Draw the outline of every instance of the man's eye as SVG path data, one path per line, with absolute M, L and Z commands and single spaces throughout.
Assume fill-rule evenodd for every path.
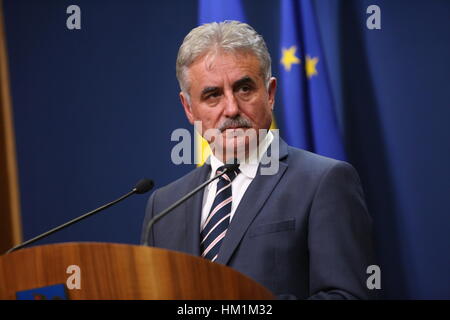
M 206 97 L 208 99 L 213 98 L 217 98 L 220 94 L 218 92 L 214 92 L 210 94 Z
M 249 86 L 243 86 L 240 88 L 240 92 L 244 93 L 248 93 L 253 89 Z

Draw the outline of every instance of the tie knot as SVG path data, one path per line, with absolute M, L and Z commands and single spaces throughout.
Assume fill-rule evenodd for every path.
M 239 173 L 240 172 L 239 168 L 234 169 L 236 170 L 230 170 L 219 178 L 222 179 L 223 179 L 229 182 L 230 183 L 234 180 Z M 226 170 L 226 166 L 222 166 L 217 169 L 216 174 L 220 174 L 224 172 Z

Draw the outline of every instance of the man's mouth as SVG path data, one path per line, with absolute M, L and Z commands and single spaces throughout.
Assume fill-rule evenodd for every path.
M 225 132 L 227 130 L 235 130 L 240 129 L 244 130 L 249 128 L 251 127 L 245 126 L 232 126 L 222 129 L 221 133 L 222 132 Z

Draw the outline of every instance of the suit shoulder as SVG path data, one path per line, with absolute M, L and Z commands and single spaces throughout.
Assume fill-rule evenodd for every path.
M 312 152 L 297 148 L 289 146 L 288 149 L 289 156 L 288 160 L 290 165 L 299 165 L 305 167 L 311 167 L 325 169 L 325 170 L 338 164 L 345 161 L 338 160 L 320 155 Z
M 345 161 L 335 159 L 320 155 L 301 149 L 289 146 L 288 149 L 289 154 L 288 161 L 290 167 L 297 168 L 315 174 L 324 174 L 332 170 L 351 172 L 356 175 L 356 171 L 352 165 Z

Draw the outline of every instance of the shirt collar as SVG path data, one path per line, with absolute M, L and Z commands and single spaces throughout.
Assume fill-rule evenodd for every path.
M 239 168 L 240 172 L 244 174 L 247 177 L 251 179 L 255 178 L 258 168 L 260 162 L 264 154 L 267 150 L 269 146 L 272 142 L 274 137 L 270 129 L 267 134 L 258 146 L 258 152 L 256 152 L 256 149 L 251 152 L 249 156 L 250 161 L 246 162 L 240 164 Z M 215 175 L 218 168 L 224 165 L 223 162 L 217 159 L 212 153 L 210 157 L 211 171 L 211 179 Z

